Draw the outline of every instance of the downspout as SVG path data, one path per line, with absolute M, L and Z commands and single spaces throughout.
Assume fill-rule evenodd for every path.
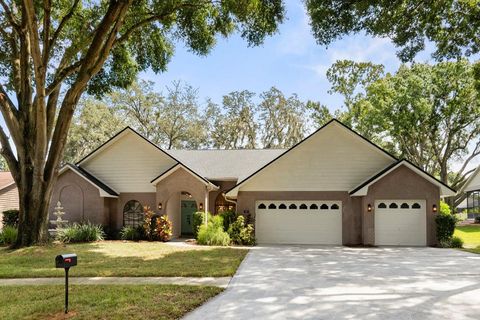
M 227 193 L 222 192 L 222 195 L 227 202 L 234 203 L 235 205 L 235 211 L 237 211 L 237 201 L 232 200 L 228 199 L 227 195 L 225 194 Z

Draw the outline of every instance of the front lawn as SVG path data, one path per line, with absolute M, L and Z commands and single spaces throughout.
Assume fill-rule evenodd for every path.
M 2 319 L 98 319 L 177 319 L 204 303 L 208 299 L 220 293 L 222 289 L 214 287 L 159 285 L 97 285 L 93 286 L 87 285 L 71 286 L 69 299 L 70 311 L 66 317 L 63 312 L 64 300 L 64 286 L 8 286 L 0 287 L 0 312 Z
M 78 265 L 70 270 L 70 275 L 74 277 L 113 276 L 158 276 L 210 277 L 232 276 L 235 272 L 248 251 L 247 249 L 192 246 L 182 247 L 156 242 L 137 242 L 105 241 L 96 243 L 82 244 L 72 244 L 66 245 L 58 244 L 42 247 L 31 247 L 12 251 L 6 248 L 0 248 L 0 278 L 56 277 L 63 277 L 63 270 L 55 269 L 54 260 L 56 255 L 64 253 L 76 253 L 78 257 Z
M 474 253 L 480 254 L 480 224 L 471 224 L 469 225 L 457 226 L 455 230 L 454 236 L 460 237 L 464 242 L 464 246 L 465 250 Z

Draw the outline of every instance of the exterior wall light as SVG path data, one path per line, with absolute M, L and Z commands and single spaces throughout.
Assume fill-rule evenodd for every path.
M 199 210 L 203 210 L 203 203 L 200 203 L 199 206 Z
M 158 210 L 162 210 L 162 204 L 160 201 L 158 204 Z
M 368 204 L 367 207 L 367 211 L 370 212 L 372 211 L 372 207 L 371 204 Z
M 436 204 L 433 204 L 432 209 L 433 212 L 437 212 L 437 208 Z

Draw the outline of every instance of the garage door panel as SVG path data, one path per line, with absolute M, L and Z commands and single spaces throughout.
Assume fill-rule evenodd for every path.
M 256 235 L 258 243 L 299 244 L 342 244 L 342 235 L 341 222 L 342 224 L 341 202 L 337 201 L 257 201 L 256 220 Z M 276 209 L 267 209 L 270 208 L 276 207 Z M 328 206 L 328 210 L 324 208 Z M 259 209 L 265 207 L 266 209 Z M 281 207 L 286 209 L 279 209 Z

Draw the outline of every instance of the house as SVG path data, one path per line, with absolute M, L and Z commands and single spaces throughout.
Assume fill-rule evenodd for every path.
M 473 219 L 480 216 L 480 165 L 468 178 L 465 183 L 459 191 L 460 194 L 465 194 L 465 199 L 462 203 L 465 203 L 464 207 L 467 211 L 467 219 Z
M 141 224 L 143 219 L 142 206 L 148 206 L 160 214 L 167 214 L 172 221 L 174 236 L 191 233 L 192 213 L 198 210 L 218 213 L 227 209 L 232 209 L 254 220 L 256 237 L 259 243 L 360 245 L 408 245 L 423 246 L 436 244 L 434 217 L 439 206 L 440 197 L 454 195 L 455 191 L 406 160 L 398 159 L 336 120 L 332 120 L 299 143 L 287 150 L 162 150 L 130 128 L 126 128 L 74 165 L 67 165 L 62 168 L 53 193 L 51 212 L 58 200 L 66 210 L 65 218 L 71 221 L 88 220 L 117 229 Z
M 10 172 L 4 171 L 6 172 L 0 172 L 0 229 L 2 226 L 2 213 L 7 210 L 14 209 L 19 209 L 19 201 L 18 190 L 15 183 L 13 178 Z

